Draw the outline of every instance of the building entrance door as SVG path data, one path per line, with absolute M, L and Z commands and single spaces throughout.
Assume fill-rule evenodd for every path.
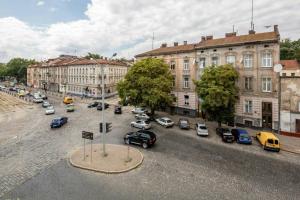
M 265 128 L 272 129 L 272 103 L 268 102 L 262 102 L 262 127 Z
M 296 119 L 296 133 L 300 133 L 300 119 Z

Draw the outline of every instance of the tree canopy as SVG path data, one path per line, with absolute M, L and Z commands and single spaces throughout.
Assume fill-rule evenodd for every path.
M 93 58 L 91 59 L 100 59 L 101 56 L 99 54 L 91 53 L 89 51 L 88 55 L 85 56 L 85 58 L 89 59 Z
M 280 44 L 280 59 L 282 60 L 286 60 L 297 59 L 300 63 L 300 39 L 293 41 L 292 41 L 289 39 L 284 39 L 286 40 L 282 40 Z
M 230 65 L 223 65 L 221 66 L 215 66 L 207 67 L 204 71 L 202 75 L 200 80 L 196 81 L 195 80 L 196 90 L 198 94 L 201 99 L 201 108 L 205 113 L 209 115 L 209 117 L 214 119 L 219 122 L 219 126 L 222 121 L 227 122 L 233 121 L 234 113 L 234 108 L 236 101 L 238 97 L 238 87 L 236 86 L 236 82 L 238 79 L 238 72 Z
M 171 94 L 173 77 L 171 73 L 167 64 L 165 64 L 163 60 L 154 58 L 146 58 L 134 64 L 130 69 L 123 80 L 118 83 L 117 89 L 122 102 L 126 101 L 130 104 L 136 106 L 145 106 L 151 109 L 151 113 L 154 114 L 154 112 L 159 106 L 164 105 L 169 105 L 173 102 L 173 97 Z
M 36 62 L 35 60 L 31 60 L 20 58 L 13 58 L 6 64 L 2 64 L 2 66 L 0 66 L 0 76 L 8 76 L 15 77 L 18 82 L 21 82 L 26 83 L 27 77 L 27 67 L 32 64 L 35 64 Z

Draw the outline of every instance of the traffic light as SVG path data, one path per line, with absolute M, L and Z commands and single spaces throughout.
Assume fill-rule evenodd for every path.
M 110 132 L 112 128 L 112 123 L 106 123 L 106 133 Z
M 110 132 L 112 128 L 112 123 L 108 123 L 104 124 L 107 126 L 105 126 L 106 130 L 106 133 Z M 102 122 L 98 125 L 100 125 L 100 133 L 103 133 L 103 123 Z

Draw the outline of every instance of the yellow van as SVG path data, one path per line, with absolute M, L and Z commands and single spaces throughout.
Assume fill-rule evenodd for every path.
M 271 150 L 279 152 L 280 150 L 280 145 L 279 140 L 273 133 L 269 132 L 260 132 L 256 134 L 256 137 L 258 141 L 259 141 L 265 150 Z
M 63 103 L 68 104 L 73 103 L 73 99 L 70 97 L 64 97 Z

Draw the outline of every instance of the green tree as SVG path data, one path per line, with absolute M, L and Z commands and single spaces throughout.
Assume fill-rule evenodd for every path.
M 85 58 L 89 59 L 93 58 L 91 59 L 100 59 L 100 55 L 98 54 L 90 53 L 89 51 L 88 55 L 85 56 Z
M 12 58 L 6 65 L 6 75 L 8 76 L 15 77 L 18 82 L 21 82 L 26 83 L 27 77 L 27 68 L 29 65 L 37 63 L 35 60 L 31 60 L 20 58 Z
M 218 123 L 220 127 L 222 122 L 229 122 L 233 119 L 234 115 L 234 109 L 236 101 L 238 98 L 238 87 L 236 86 L 236 82 L 238 79 L 238 72 L 230 65 L 224 65 L 222 66 L 212 66 L 205 69 L 202 75 L 200 80 L 194 81 L 196 86 L 196 90 L 198 94 L 202 101 L 201 108 L 209 117 L 215 119 Z
M 148 58 L 140 61 L 134 64 L 130 69 L 123 80 L 118 83 L 117 87 L 118 93 L 123 103 L 126 101 L 130 104 L 136 106 L 146 106 L 151 109 L 151 114 L 154 114 L 155 110 L 160 106 L 165 105 L 170 105 L 173 101 L 173 96 L 171 95 L 173 78 L 172 74 L 170 72 L 168 65 L 165 64 L 163 60 L 154 58 Z
M 283 60 L 297 59 L 300 63 L 300 39 L 293 41 L 292 41 L 289 39 L 284 39 L 286 40 L 282 40 L 280 44 L 280 59 Z
M 0 79 L 4 78 L 7 74 L 7 69 L 5 64 L 1 63 L 0 64 Z

